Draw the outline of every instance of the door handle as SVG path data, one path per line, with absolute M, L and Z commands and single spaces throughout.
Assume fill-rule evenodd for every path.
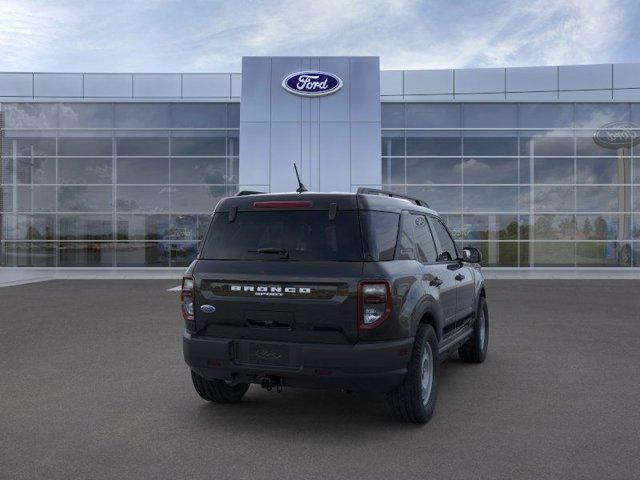
M 465 277 L 465 276 L 459 273 L 460 274 L 458 274 L 453 278 L 458 281 L 462 281 Z
M 429 283 L 431 286 L 438 287 L 441 285 L 442 285 L 443 281 L 437 277 L 434 277 Z

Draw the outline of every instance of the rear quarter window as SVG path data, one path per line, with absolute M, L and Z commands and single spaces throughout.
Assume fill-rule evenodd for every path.
M 384 261 L 393 260 L 398 236 L 399 214 L 390 212 L 374 211 L 361 211 L 361 221 L 363 226 L 364 236 L 366 240 L 368 256 L 368 260 L 377 261 Z

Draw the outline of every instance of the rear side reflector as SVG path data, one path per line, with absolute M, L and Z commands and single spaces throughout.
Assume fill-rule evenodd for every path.
M 253 202 L 253 208 L 261 209 L 280 208 L 309 208 L 313 205 L 311 201 L 265 201 L 261 202 Z

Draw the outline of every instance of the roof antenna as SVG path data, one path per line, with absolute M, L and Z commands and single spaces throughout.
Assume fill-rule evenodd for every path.
M 301 193 L 309 191 L 301 181 L 297 167 L 295 162 L 293 163 L 297 179 L 299 186 L 296 190 L 297 193 Z

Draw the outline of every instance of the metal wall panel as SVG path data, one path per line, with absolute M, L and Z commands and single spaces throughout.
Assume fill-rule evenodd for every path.
M 271 89 L 270 94 L 271 110 L 270 117 L 272 121 L 301 122 L 301 97 L 296 96 L 291 94 L 281 87 L 282 80 L 292 72 L 301 71 L 301 59 L 298 57 L 274 57 L 271 62 L 271 77 L 270 81 Z
M 242 78 L 241 74 L 237 74 L 233 73 L 235 74 L 231 74 L 231 97 L 234 98 L 239 98 L 241 95 Z
M 403 71 L 381 71 L 380 74 L 380 94 L 383 96 L 403 96 Z
M 33 94 L 33 75 L 29 73 L 0 73 L 0 97 L 31 97 Z
M 404 72 L 404 95 L 448 94 L 453 93 L 453 70 L 425 70 L 417 71 L 409 70 Z
M 187 98 L 199 98 L 216 97 L 229 98 L 231 95 L 231 79 L 230 74 L 183 74 L 182 79 L 182 97 Z
M 640 88 L 640 63 L 630 63 L 626 64 L 613 64 L 613 88 L 619 89 L 630 88 Z
M 324 122 L 320 124 L 320 143 L 319 147 L 320 165 L 319 190 L 327 192 L 334 191 L 341 191 L 345 192 L 350 190 L 350 132 L 349 123 L 345 122 Z M 372 168 L 381 168 L 379 161 L 372 161 Z
M 141 98 L 179 98 L 182 96 L 181 91 L 181 77 L 177 74 L 135 74 L 133 79 L 134 89 L 134 96 Z
M 34 96 L 39 97 L 83 97 L 83 78 L 82 74 L 60 74 L 38 73 L 34 75 Z
M 612 88 L 612 64 L 603 64 L 599 65 L 583 65 L 559 66 L 559 90 L 565 90 L 605 89 Z
M 506 92 L 525 92 L 556 91 L 558 86 L 558 69 L 554 66 L 545 66 L 541 67 L 519 67 L 506 69 Z
M 505 70 L 502 68 L 484 68 L 482 69 L 460 69 L 455 71 L 455 89 L 456 97 L 458 93 L 491 93 L 504 92 L 505 88 Z
M 131 98 L 133 95 L 133 76 L 130 74 L 84 74 L 84 91 L 85 97 L 98 98 Z

